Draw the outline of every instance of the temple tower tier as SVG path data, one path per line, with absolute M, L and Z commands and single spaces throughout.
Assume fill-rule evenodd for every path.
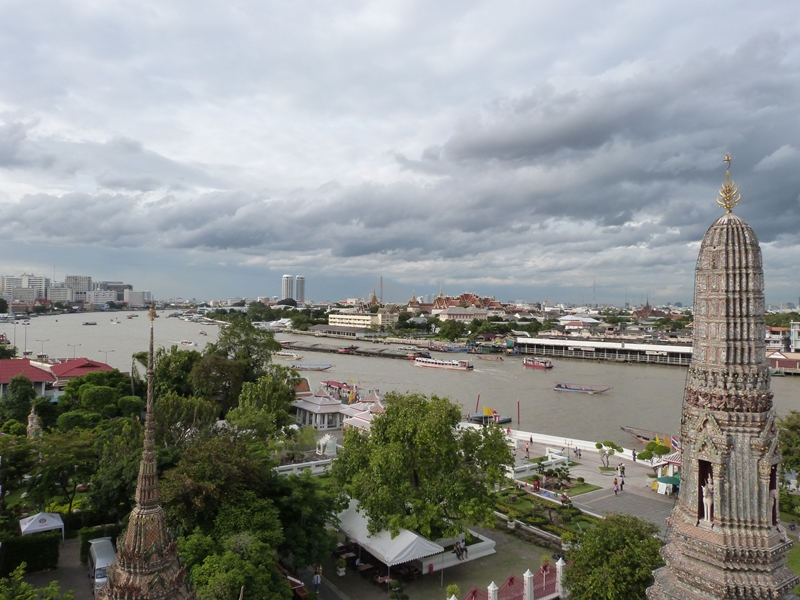
M 655 583 L 647 592 L 649 599 L 794 599 L 793 589 L 800 580 L 787 566 L 787 552 L 793 547 L 779 521 L 777 485 L 780 463 L 775 413 L 765 348 L 764 282 L 759 244 L 755 234 L 745 221 L 730 212 L 739 198 L 728 171 L 719 202 L 728 212 L 709 228 L 702 241 L 696 268 L 694 312 L 693 355 L 685 390 L 681 426 L 681 485 L 678 501 L 667 521 L 669 543 L 661 550 L 666 565 L 655 572 Z

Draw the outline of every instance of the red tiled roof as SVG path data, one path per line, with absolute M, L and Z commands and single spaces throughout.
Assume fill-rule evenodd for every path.
M 51 365 L 50 369 L 55 376 L 60 380 L 76 378 L 91 372 L 106 371 L 111 371 L 114 369 L 107 364 L 84 358 L 79 358 L 66 361 L 62 363 Z
M 56 380 L 55 376 L 47 370 L 34 366 L 30 364 L 30 359 L 2 359 L 0 362 L 0 384 L 8 384 L 13 377 L 19 375 L 24 375 L 32 382 L 51 382 Z

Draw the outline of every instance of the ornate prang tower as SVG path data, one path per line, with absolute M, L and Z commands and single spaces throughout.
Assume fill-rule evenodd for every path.
M 765 349 L 764 283 L 760 248 L 753 230 L 740 218 L 730 213 L 741 197 L 730 177 L 730 157 L 726 155 L 727 171 L 718 202 L 727 212 L 710 227 L 703 238 L 696 268 L 694 312 L 693 355 L 685 390 L 681 426 L 682 462 L 680 498 L 667 521 L 670 543 L 661 550 L 666 566 L 655 571 L 655 583 L 648 591 L 649 599 L 794 599 L 793 589 L 800 580 L 786 565 L 786 554 L 792 546 L 779 522 L 777 481 L 780 458 L 769 372 Z
M 181 564 L 177 555 L 177 544 L 171 537 L 167 528 L 165 512 L 159 503 L 159 491 L 154 448 L 154 428 L 153 413 L 154 395 L 153 322 L 156 315 L 152 304 L 149 312 L 150 324 L 150 339 L 147 374 L 147 399 L 143 454 L 139 472 L 135 496 L 136 504 L 130 515 L 127 530 L 118 540 L 117 563 L 109 569 L 108 583 L 102 596 L 104 600 L 187 600 L 196 597 L 185 581 L 185 568 Z

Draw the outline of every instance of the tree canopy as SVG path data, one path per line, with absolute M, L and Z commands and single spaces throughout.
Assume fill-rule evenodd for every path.
M 572 563 L 565 571 L 564 585 L 568 589 L 570 600 L 628 600 L 634 598 L 645 598 L 645 591 L 653 581 L 652 571 L 664 564 L 659 554 L 662 543 L 656 536 L 659 527 L 646 520 L 630 515 L 617 515 L 611 514 L 588 530 L 577 543 L 567 553 L 565 558 Z
M 405 394 L 391 393 L 386 396 L 386 412 L 373 420 L 370 435 L 351 428 L 345 432 L 343 448 L 332 466 L 332 474 L 336 482 L 347 495 L 359 501 L 369 521 L 369 527 L 372 532 L 388 529 L 395 535 L 403 528 L 415 531 L 430 539 L 463 532 L 467 525 L 491 522 L 493 514 L 492 490 L 506 480 L 506 468 L 512 465 L 513 459 L 502 428 L 494 425 L 477 430 L 460 428 L 460 408 L 445 398 L 411 393 Z
M 6 393 L 0 397 L 0 418 L 3 421 L 13 419 L 19 422 L 26 422 L 33 402 L 36 397 L 34 386 L 30 379 L 24 375 L 19 374 L 10 379 Z

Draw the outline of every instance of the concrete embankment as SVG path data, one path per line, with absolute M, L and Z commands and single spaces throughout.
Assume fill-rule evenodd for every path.
M 409 352 L 404 351 L 400 351 L 396 349 L 383 347 L 376 344 L 375 347 L 358 347 L 345 353 L 349 355 L 407 360 Z M 339 350 L 340 346 L 331 346 L 326 344 L 316 343 L 309 343 L 305 341 L 295 341 L 290 348 L 293 351 L 314 352 L 340 354 Z

